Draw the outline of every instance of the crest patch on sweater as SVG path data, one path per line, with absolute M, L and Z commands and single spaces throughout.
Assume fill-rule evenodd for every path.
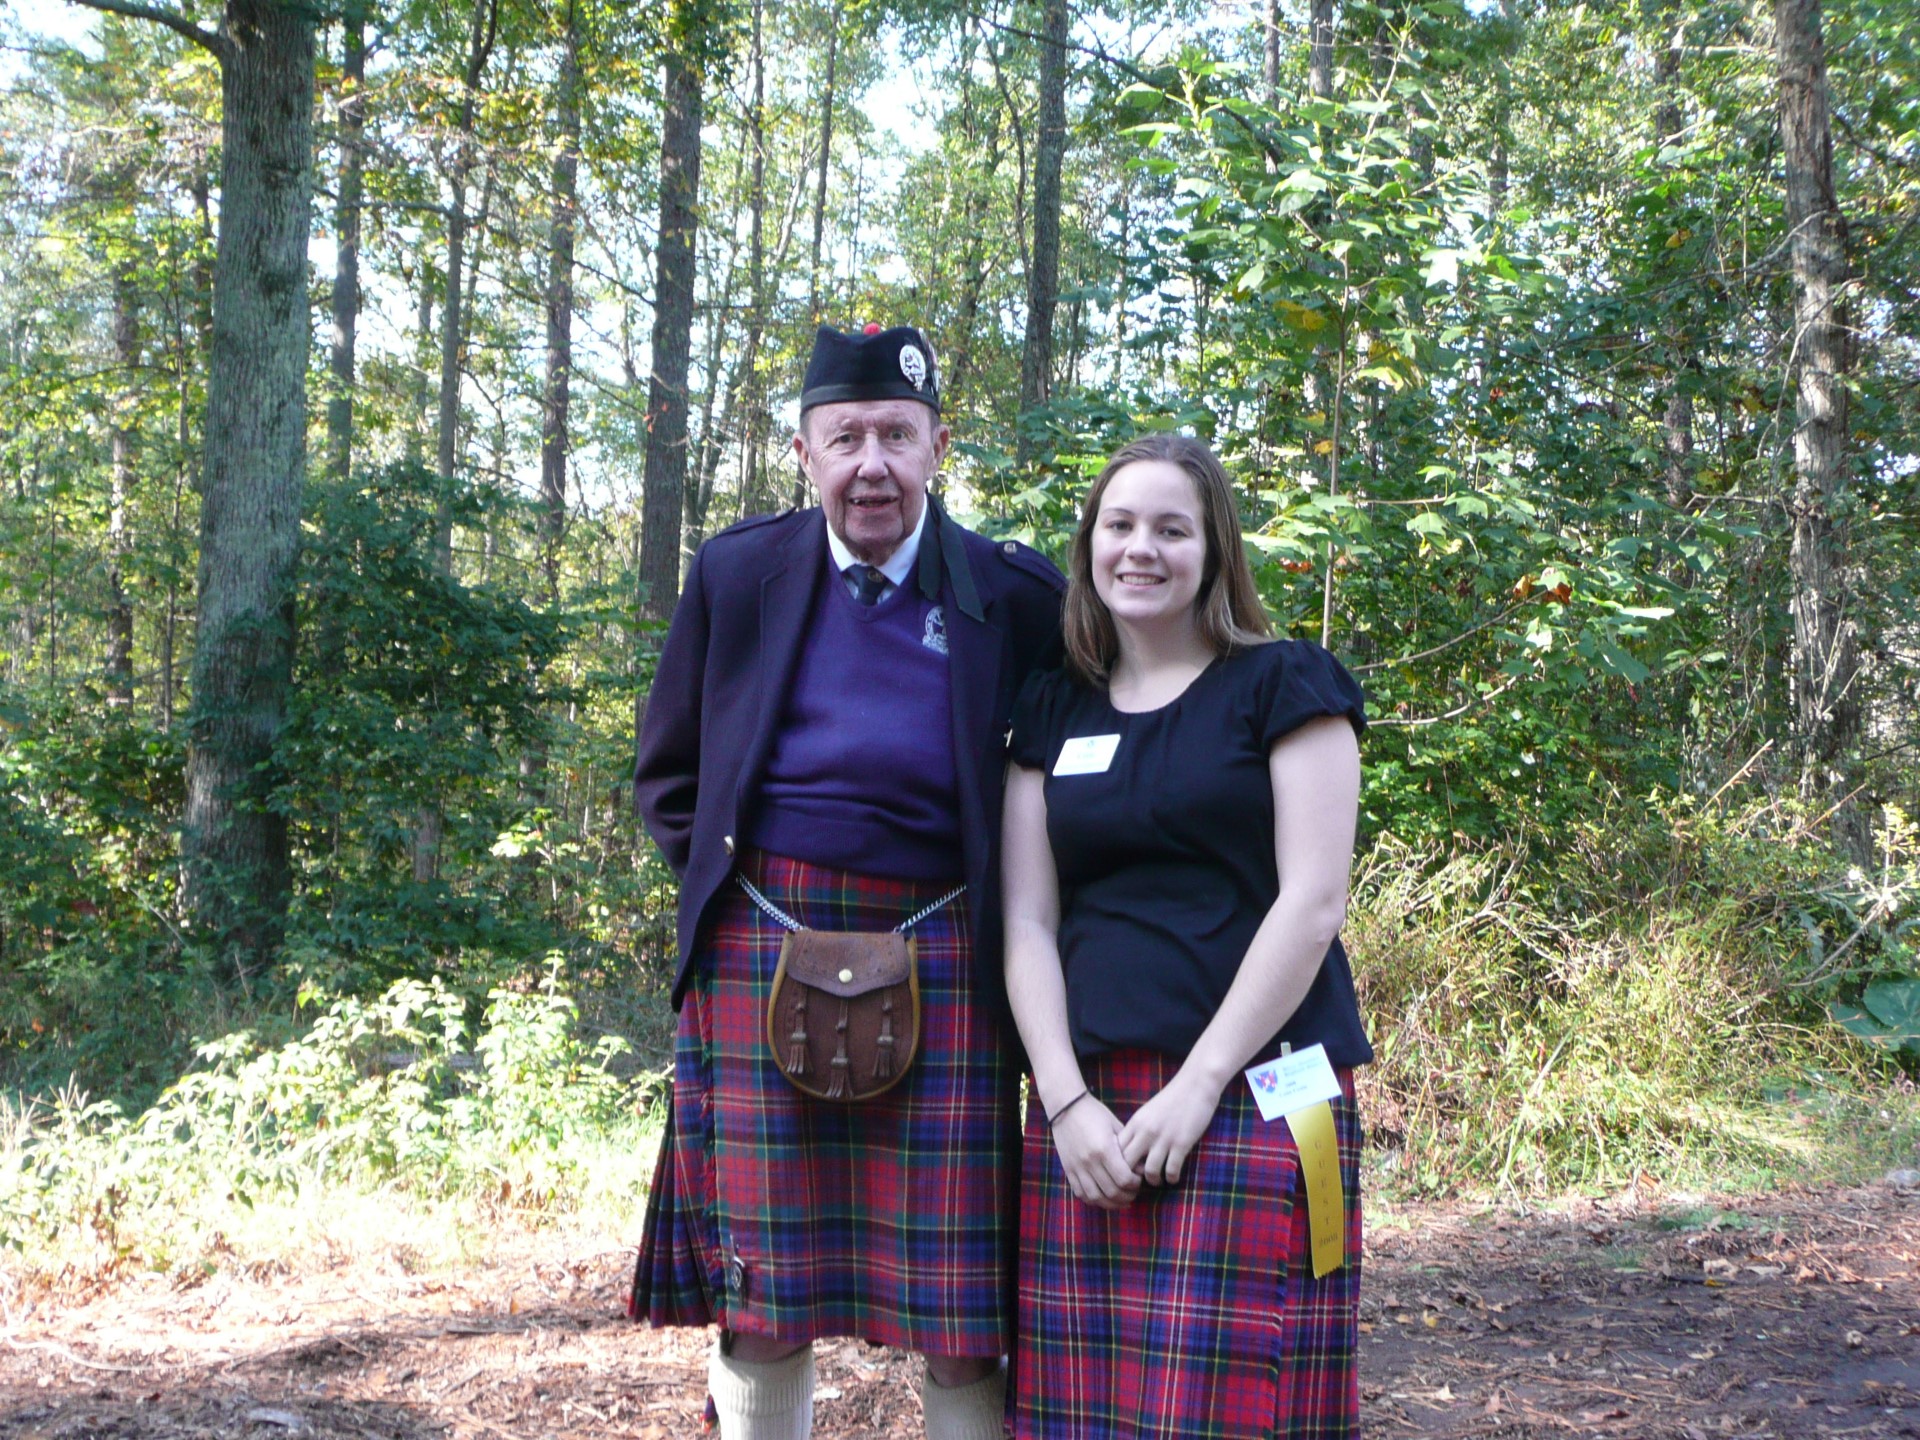
M 946 656 L 949 652 L 943 607 L 936 605 L 930 609 L 927 615 L 921 643 L 925 647 Z

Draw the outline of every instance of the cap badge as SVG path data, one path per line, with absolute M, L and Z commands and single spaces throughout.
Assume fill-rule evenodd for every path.
M 928 375 L 927 361 L 921 351 L 913 345 L 909 344 L 903 346 L 899 354 L 899 365 L 903 374 L 917 393 L 924 388 Z

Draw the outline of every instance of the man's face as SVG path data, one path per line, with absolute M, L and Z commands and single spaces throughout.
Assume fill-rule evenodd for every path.
M 803 470 L 818 488 L 828 524 L 852 553 L 864 563 L 883 564 L 917 526 L 925 505 L 927 486 L 946 455 L 951 433 L 930 407 L 913 400 L 840 401 L 816 406 L 806 414 L 793 444 Z

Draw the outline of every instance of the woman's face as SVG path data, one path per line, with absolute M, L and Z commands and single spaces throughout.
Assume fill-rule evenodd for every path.
M 1090 555 L 1094 589 L 1120 628 L 1141 629 L 1196 623 L 1195 606 L 1206 571 L 1207 554 L 1199 496 L 1192 480 L 1181 467 L 1165 460 L 1142 460 L 1125 465 L 1111 477 L 1103 493 L 1091 538 Z

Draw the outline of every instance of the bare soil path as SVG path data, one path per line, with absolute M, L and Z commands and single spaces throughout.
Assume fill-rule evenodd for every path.
M 1889 1184 L 1715 1202 L 1615 1203 L 1525 1215 L 1448 1206 L 1396 1207 L 1372 1218 L 1363 1304 L 1363 1384 L 1367 1434 L 1376 1437 L 1656 1437 L 1682 1439 L 1920 1436 L 1920 1194 Z M 620 1316 L 631 1253 L 622 1247 L 585 1255 L 536 1237 L 504 1245 L 483 1268 L 454 1275 L 409 1275 L 397 1265 L 253 1278 L 224 1274 L 183 1292 L 154 1279 L 83 1300 L 16 1302 L 0 1335 L 0 1440 L 390 1440 L 699 1437 L 706 1336 L 639 1331 Z M 920 1435 L 910 1362 L 854 1341 L 821 1346 L 816 1432 L 824 1440 L 889 1440 Z

